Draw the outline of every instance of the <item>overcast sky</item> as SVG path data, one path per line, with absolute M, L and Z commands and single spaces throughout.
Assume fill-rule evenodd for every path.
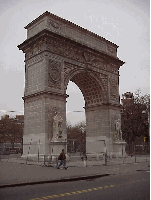
M 48 11 L 58 16 L 68 20 L 103 37 L 119 46 L 118 51 L 118 56 L 122 61 L 126 62 L 120 69 L 120 87 L 119 89 L 120 95 L 128 91 L 134 92 L 138 88 L 140 88 L 143 94 L 150 93 L 150 49 L 149 47 L 150 43 L 149 39 L 150 35 L 150 23 L 149 19 L 150 15 L 150 9 L 149 0 L 65 0 L 0 0 L 0 21 L 1 27 L 0 36 L 0 116 L 6 113 L 12 115 L 23 114 L 23 102 L 22 97 L 24 94 L 24 54 L 16 47 L 26 39 L 26 31 L 24 27 L 33 20 L 46 11 Z M 78 88 L 73 84 L 69 83 L 67 93 L 69 96 L 67 106 L 67 119 L 74 123 L 84 119 L 84 112 L 78 113 L 72 111 L 83 111 L 84 101 L 83 97 Z M 13 114 L 8 111 L 17 111 Z

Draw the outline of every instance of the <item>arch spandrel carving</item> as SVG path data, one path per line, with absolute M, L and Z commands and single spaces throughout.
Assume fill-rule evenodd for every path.
M 119 101 L 119 94 L 118 87 L 119 89 L 118 83 L 118 79 L 112 78 L 109 79 L 110 87 L 110 100 L 118 103 Z

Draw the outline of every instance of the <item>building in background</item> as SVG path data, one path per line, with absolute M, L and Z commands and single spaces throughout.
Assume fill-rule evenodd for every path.
M 23 137 L 24 119 L 24 115 L 16 115 L 16 117 L 15 118 L 11 118 L 9 115 L 5 115 L 5 116 L 1 118 L 0 123 L 0 154 L 20 153 L 22 153 L 23 145 Z
M 130 106 L 134 104 L 134 98 L 133 93 L 129 92 L 125 92 L 127 93 L 122 94 L 122 98 L 121 101 L 123 106 Z

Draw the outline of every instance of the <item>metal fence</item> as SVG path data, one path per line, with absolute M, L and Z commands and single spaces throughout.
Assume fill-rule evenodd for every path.
M 93 154 L 89 155 L 88 154 L 85 156 L 77 154 L 71 154 L 67 155 L 67 166 L 75 167 L 75 166 L 79 167 L 94 166 L 100 165 L 98 166 L 105 165 L 110 165 L 127 164 L 134 163 L 145 162 L 149 163 L 150 161 L 150 156 L 149 154 L 143 155 L 134 154 L 130 156 L 126 155 L 120 156 L 108 156 L 107 154 L 103 153 L 104 154 L 91 155 Z M 0 161 L 7 162 L 14 162 L 22 164 L 35 165 L 50 167 L 56 167 L 60 161 L 58 161 L 58 156 L 42 155 L 38 156 L 38 155 L 33 158 L 28 155 L 25 157 L 21 157 L 21 154 L 15 154 L 11 155 L 0 155 Z

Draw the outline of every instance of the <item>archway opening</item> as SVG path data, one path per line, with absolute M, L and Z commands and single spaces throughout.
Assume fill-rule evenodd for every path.
M 85 111 L 84 107 L 85 105 L 85 101 L 82 93 L 78 86 L 73 82 L 71 81 L 69 81 L 69 84 L 68 84 L 66 92 L 69 96 L 67 99 L 66 110 L 66 115 L 67 121 L 73 125 L 74 125 L 82 121 L 85 121 Z
M 95 113 L 94 116 L 91 109 L 89 112 L 89 108 L 96 107 L 102 103 L 102 93 L 101 88 L 96 78 L 96 77 L 85 71 L 81 71 L 76 73 L 75 73 L 70 76 L 70 81 L 67 88 L 67 95 L 68 93 L 69 97 L 67 100 L 67 121 L 71 121 L 70 122 L 73 120 L 75 121 L 67 125 L 68 150 L 69 148 L 69 142 L 72 147 L 73 151 L 73 152 L 78 151 L 79 147 L 75 148 L 76 146 L 76 142 L 77 142 L 81 145 L 80 150 L 83 154 L 86 150 L 86 138 L 87 132 L 88 130 L 88 135 L 94 135 L 94 133 L 99 132 L 99 130 L 96 125 L 98 125 L 95 123 L 98 123 L 99 119 L 95 119 Z M 84 119 L 85 121 L 85 126 L 81 123 Z M 85 116 L 87 112 L 87 116 L 85 118 Z M 83 143 L 81 143 L 81 140 L 83 140 Z M 76 124 L 77 122 L 77 126 L 75 126 Z M 72 140 L 72 142 L 70 141 L 68 140 Z M 70 138 L 69 136 L 70 133 Z
M 85 101 L 82 93 L 78 86 L 73 82 L 71 81 L 69 81 L 66 92 L 69 96 L 67 99 L 66 110 L 67 130 L 67 149 L 68 153 L 72 154 L 81 155 L 86 149 L 86 133 L 85 135 L 86 128 L 86 124 L 85 111 L 84 107 L 85 105 Z

